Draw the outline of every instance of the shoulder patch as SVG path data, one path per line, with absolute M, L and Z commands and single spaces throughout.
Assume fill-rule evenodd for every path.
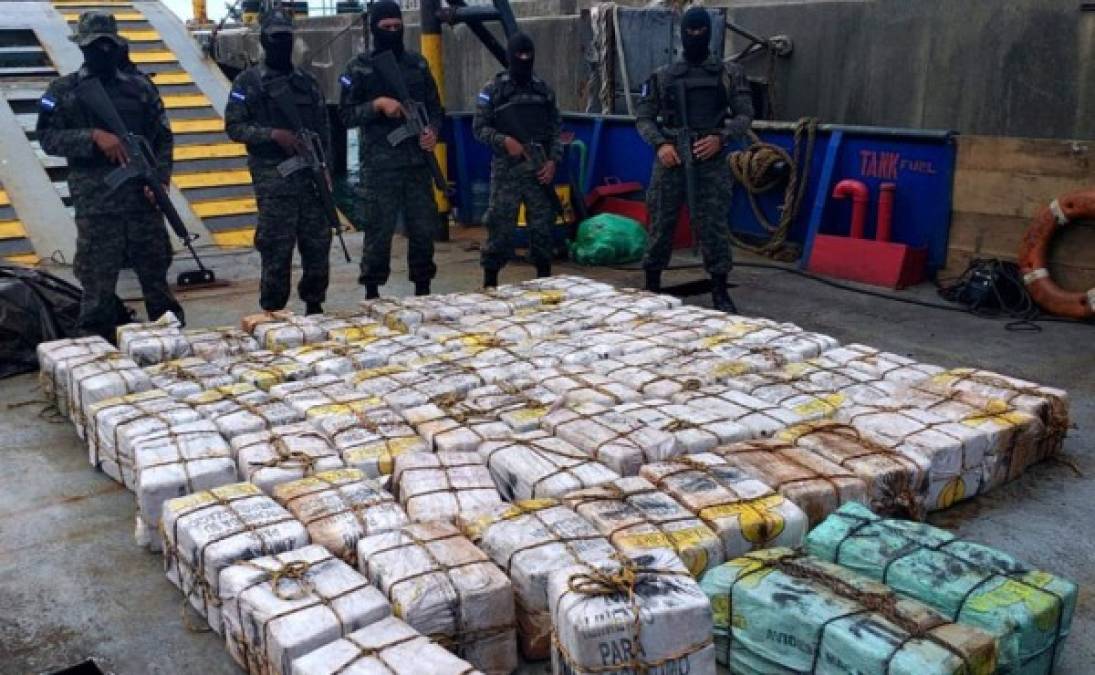
M 241 91 L 237 90 L 233 90 L 230 94 L 230 99 L 240 102 L 244 102 L 246 99 L 246 95 Z
M 48 95 L 43 95 L 39 101 L 41 109 L 47 111 L 51 111 L 55 109 L 56 105 L 56 101 Z
M 477 97 L 478 102 L 483 104 L 487 104 L 491 101 L 491 97 L 485 89 L 479 93 Z
M 649 81 L 643 83 L 641 91 L 641 96 L 646 98 L 649 94 L 650 90 L 650 85 Z
M 339 81 L 344 88 L 350 88 L 352 85 L 352 79 L 348 74 L 344 74 L 340 76 Z

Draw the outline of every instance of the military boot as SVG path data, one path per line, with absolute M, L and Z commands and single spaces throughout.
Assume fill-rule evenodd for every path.
M 366 299 L 374 299 L 379 298 L 378 285 L 376 284 L 366 284 Z
M 495 288 L 498 286 L 499 270 L 493 269 L 488 269 L 484 268 L 483 273 L 483 284 L 484 288 Z
M 317 302 L 307 302 L 306 305 L 306 310 L 305 314 L 310 315 L 323 314 L 323 308 L 321 303 Z
M 661 289 L 661 271 L 648 269 L 645 274 L 646 274 L 645 290 L 654 293 L 660 293 Z
M 551 265 L 550 261 L 545 263 L 537 263 L 536 268 L 536 278 L 544 278 L 552 276 Z
M 429 279 L 424 281 L 415 281 L 415 296 L 426 296 L 430 295 L 431 289 L 431 285 Z
M 728 313 L 735 314 L 737 313 L 736 307 L 731 298 L 728 292 L 727 279 L 726 275 L 712 275 L 712 305 L 714 309 Z

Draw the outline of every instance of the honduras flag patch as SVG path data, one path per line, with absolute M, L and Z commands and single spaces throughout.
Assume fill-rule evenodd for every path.
M 243 92 L 237 90 L 233 90 L 230 94 L 231 99 L 239 102 L 243 102 L 247 99 Z
M 43 96 L 40 100 L 40 106 L 42 110 L 47 111 L 53 111 L 56 106 L 56 101 L 52 98 L 48 96 Z
M 485 91 L 483 91 L 478 94 L 477 99 L 479 103 L 486 104 L 490 102 L 491 98 L 489 94 Z
M 648 96 L 649 92 L 649 82 L 645 82 L 642 87 L 641 94 L 642 98 Z
M 352 85 L 352 79 L 347 75 L 343 75 L 338 79 L 344 88 L 350 88 Z

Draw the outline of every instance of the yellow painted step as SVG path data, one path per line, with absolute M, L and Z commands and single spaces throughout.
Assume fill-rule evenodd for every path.
M 11 204 L 10 198 L 7 193 L 6 190 L 0 189 L 0 207 L 10 206 Z
M 157 50 L 155 51 L 131 51 L 130 56 L 133 63 L 138 64 L 163 63 L 170 63 L 177 62 L 178 58 L 170 51 L 164 50 Z
M 174 71 L 172 72 L 164 72 L 152 74 L 151 78 L 155 84 L 160 86 L 165 85 L 179 85 L 192 84 L 193 80 L 187 71 Z
M 252 180 L 249 169 L 233 169 L 235 170 L 198 172 L 174 175 L 172 181 L 181 189 L 207 188 L 246 185 L 250 184 Z
M 0 222 L 0 239 L 5 239 L 26 238 L 26 233 L 25 228 L 20 220 L 4 220 Z
M 173 152 L 173 160 L 178 161 L 242 157 L 246 155 L 246 149 L 243 144 L 233 143 L 217 143 L 213 144 L 200 144 L 180 146 L 175 146 Z
M 200 133 L 214 133 L 223 132 L 225 129 L 224 121 L 219 118 L 208 118 L 206 119 L 183 119 L 170 121 L 171 129 L 175 134 Z
M 203 94 L 167 94 L 162 96 L 165 108 L 173 109 L 203 107 L 207 107 L 212 105 L 208 98 Z
M 146 18 L 139 12 L 116 12 L 111 12 L 117 21 L 142 21 Z M 63 16 L 66 22 L 70 23 L 74 23 L 78 21 L 81 12 L 64 12 Z
M 119 30 L 119 34 L 123 37 L 132 42 L 154 42 L 163 40 L 161 36 L 156 30 L 146 29 L 138 30 Z
M 202 218 L 244 215 L 257 212 L 257 205 L 254 196 L 241 197 L 195 202 L 191 202 L 191 207 L 195 214 Z
M 52 4 L 56 7 L 131 7 L 134 5 L 128 0 L 53 0 Z
M 252 228 L 225 230 L 211 233 L 215 244 L 222 247 L 248 248 L 253 246 L 254 242 L 254 234 L 255 230 Z
M 7 262 L 20 265 L 29 266 L 35 266 L 39 264 L 40 258 L 35 254 L 20 254 L 18 255 L 8 256 L 4 258 Z

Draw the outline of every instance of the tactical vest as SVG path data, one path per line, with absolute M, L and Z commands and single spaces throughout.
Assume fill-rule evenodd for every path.
M 102 82 L 104 89 L 129 132 L 149 138 L 155 130 L 155 125 L 159 123 L 148 89 L 143 80 L 135 76 L 119 72 L 114 78 Z M 70 166 L 80 168 L 89 168 L 114 166 L 102 153 L 95 153 L 94 157 L 69 159 Z M 87 107 L 80 102 L 80 108 L 84 117 L 94 126 L 103 127 L 107 126 Z
M 684 127 L 694 131 L 714 131 L 722 126 L 730 100 L 724 66 L 717 62 L 705 63 L 699 69 L 701 73 L 694 72 L 696 68 L 684 62 L 678 62 L 669 67 L 659 79 L 659 100 L 661 109 L 659 113 L 665 127 L 677 129 Z M 679 82 L 683 85 L 688 120 L 680 119 L 678 101 L 680 94 Z
M 410 55 L 405 52 L 397 61 L 411 98 L 417 103 L 425 103 L 427 89 L 428 65 L 423 58 Z M 354 83 L 355 89 L 360 86 L 361 90 L 360 95 L 355 90 L 355 101 L 374 100 L 379 97 L 398 98 L 395 87 L 384 80 L 372 66 L 370 57 L 365 57 L 363 67 L 358 72 L 365 73 L 364 81 Z M 402 118 L 390 118 L 379 116 L 362 129 L 367 143 L 387 143 L 386 138 L 388 134 L 404 124 Z M 399 145 L 411 144 L 417 147 L 418 139 L 408 138 Z
M 494 110 L 496 128 L 502 133 L 517 139 L 524 143 L 534 142 L 547 143 L 551 140 L 548 136 L 552 122 L 553 106 L 550 91 L 542 81 L 534 79 L 528 87 L 521 88 L 507 76 L 499 77 Z
M 294 70 L 288 79 L 288 89 L 300 116 L 302 124 L 308 129 L 316 131 L 320 128 L 318 117 L 319 98 L 310 80 L 301 72 Z M 259 123 L 270 127 L 293 130 L 293 126 L 274 99 L 271 90 L 271 79 L 263 79 L 262 74 L 267 71 L 261 70 L 257 73 L 258 89 L 262 97 L 262 104 L 259 111 Z M 251 149 L 252 153 L 258 156 L 279 158 L 284 156 L 284 151 L 269 145 L 263 147 Z

